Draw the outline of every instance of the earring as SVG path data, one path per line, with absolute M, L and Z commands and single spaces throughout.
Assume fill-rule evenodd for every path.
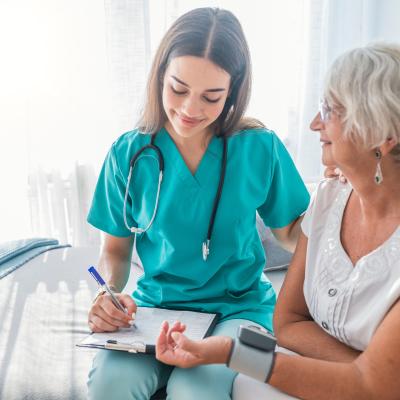
M 375 156 L 378 161 L 377 167 L 376 169 L 374 179 L 375 177 L 375 183 L 378 185 L 382 184 L 383 178 L 381 166 L 381 162 L 382 154 L 379 148 L 378 147 L 375 151 Z

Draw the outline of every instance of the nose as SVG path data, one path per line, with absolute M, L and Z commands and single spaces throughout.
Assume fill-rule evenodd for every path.
M 182 110 L 186 115 L 188 117 L 195 118 L 201 115 L 202 111 L 201 103 L 193 96 L 189 96 L 185 98 L 185 100 L 182 105 Z
M 324 129 L 324 124 L 321 118 L 320 112 L 318 112 L 314 117 L 311 122 L 310 125 L 310 129 L 315 132 L 316 132 L 320 131 Z

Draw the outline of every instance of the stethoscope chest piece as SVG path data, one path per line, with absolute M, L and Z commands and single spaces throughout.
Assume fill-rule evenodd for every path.
M 210 252 L 209 246 L 210 242 L 210 240 L 208 240 L 202 243 L 202 250 L 203 260 L 206 261 L 207 261 L 208 256 Z

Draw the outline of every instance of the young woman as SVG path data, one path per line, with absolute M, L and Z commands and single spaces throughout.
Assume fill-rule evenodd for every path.
M 278 344 L 292 351 L 291 355 L 277 352 L 274 364 L 272 355 L 235 343 L 231 358 L 240 371 L 251 371 L 265 382 L 259 383 L 242 375 L 235 381 L 234 400 L 248 399 L 248 393 L 259 399 L 277 399 L 338 400 L 364 399 L 394 400 L 399 398 L 400 382 L 398 378 L 400 366 L 400 119 L 400 46 L 378 44 L 353 50 L 340 57 L 329 71 L 320 113 L 311 122 L 311 129 L 319 133 L 323 148 L 322 160 L 325 165 L 337 165 L 348 179 L 348 185 L 331 179 L 322 181 L 301 224 L 302 230 L 295 254 L 279 297 L 274 320 L 274 326 Z M 166 323 L 159 338 L 157 353 L 158 359 L 166 363 L 186 367 L 207 363 L 228 362 L 232 346 L 231 337 L 212 338 L 199 342 L 191 342 L 181 334 L 183 327 L 176 325 L 169 331 Z M 275 387 L 289 394 L 278 392 Z
M 251 78 L 249 50 L 239 22 L 230 12 L 217 9 L 203 8 L 191 11 L 179 18 L 168 31 L 162 41 L 154 60 L 148 83 L 147 100 L 138 128 L 121 136 L 113 145 L 107 156 L 99 178 L 88 220 L 92 224 L 106 233 L 100 261 L 101 272 L 129 313 L 128 317 L 114 306 L 109 296 L 103 293 L 97 296 L 89 313 L 89 326 L 93 332 L 112 331 L 130 324 L 137 306 L 180 308 L 221 313 L 221 318 L 214 333 L 233 336 L 240 324 L 249 322 L 271 329 L 275 298 L 271 285 L 262 274 L 265 259 L 263 250 L 256 228 L 256 210 L 285 246 L 293 248 L 297 240 L 299 229 L 299 217 L 307 207 L 310 197 L 290 157 L 277 136 L 258 122 L 243 117 L 249 99 Z M 101 351 L 96 356 L 89 377 L 89 397 L 95 399 L 148 399 L 158 389 L 166 385 L 169 399 L 229 399 L 235 372 L 224 366 L 201 366 L 191 370 L 175 369 L 160 362 L 153 356 Z M 132 297 L 120 292 L 127 282 L 135 232 L 137 252 L 143 264 L 144 272 Z M 159 166 L 164 166 L 162 184 L 159 180 Z

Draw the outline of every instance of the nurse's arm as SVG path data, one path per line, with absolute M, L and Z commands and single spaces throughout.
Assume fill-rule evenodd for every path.
M 312 318 L 310 314 L 304 297 L 303 288 L 305 273 L 305 264 L 308 238 L 301 232 L 298 244 L 287 273 L 277 301 L 273 320 L 274 330 L 279 345 L 302 355 L 323 360 L 334 361 L 349 362 L 357 358 L 360 352 L 355 350 L 339 341 L 335 338 L 323 330 Z
M 368 400 L 378 399 L 383 400 L 394 400 L 399 398 L 400 388 L 400 381 L 398 377 L 400 366 L 400 301 L 397 301 L 380 324 L 366 350 L 358 357 L 350 363 L 325 361 L 299 356 L 290 356 L 278 353 L 276 357 L 276 361 L 269 383 L 293 396 L 309 400 L 334 400 L 338 399 L 345 400 L 359 399 Z
M 99 264 L 100 273 L 109 286 L 113 287 L 119 293 L 125 286 L 128 280 L 130 271 L 134 237 L 133 236 L 127 237 L 117 237 L 109 234 L 105 234 L 105 238 L 100 257 Z
M 120 293 L 125 286 L 129 277 L 133 243 L 133 238 L 122 238 L 113 236 L 106 234 L 104 244 L 101 253 L 99 264 L 100 273 L 108 285 L 115 293 L 115 295 L 126 311 L 125 313 L 117 308 L 108 294 L 104 293 L 100 294 L 95 298 L 88 315 L 88 324 L 92 332 L 111 332 L 123 327 L 128 327 L 132 325 L 137 307 L 132 297 L 128 294 Z
M 302 215 L 286 226 L 281 228 L 271 228 L 271 230 L 276 239 L 280 242 L 281 246 L 287 250 L 293 253 L 296 247 L 299 236 L 301 229 L 300 225 L 302 220 Z

